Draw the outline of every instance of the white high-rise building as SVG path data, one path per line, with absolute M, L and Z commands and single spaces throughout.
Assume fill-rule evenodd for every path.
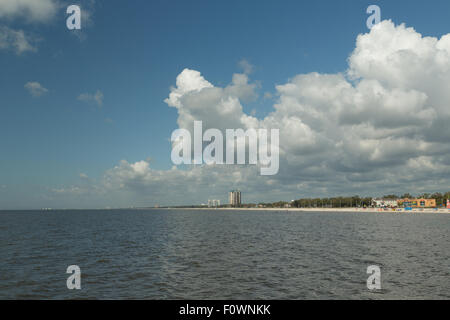
M 233 190 L 229 192 L 229 204 L 233 207 L 240 207 L 241 205 L 241 192 L 238 190 Z

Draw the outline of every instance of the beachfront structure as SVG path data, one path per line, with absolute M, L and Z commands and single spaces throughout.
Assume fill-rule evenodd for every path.
M 398 201 L 394 199 L 378 199 L 376 198 L 372 200 L 372 206 L 382 208 L 388 207 L 389 208 L 394 208 L 398 206 Z
M 404 207 L 421 208 L 432 208 L 436 207 L 436 199 L 427 199 L 421 198 L 419 199 L 402 199 L 398 200 L 399 207 L 400 206 Z
M 208 200 L 208 207 L 210 208 L 219 207 L 220 205 L 220 200 L 210 199 L 212 200 Z
M 241 192 L 238 190 L 233 190 L 229 192 L 229 204 L 233 207 L 240 207 L 241 205 Z

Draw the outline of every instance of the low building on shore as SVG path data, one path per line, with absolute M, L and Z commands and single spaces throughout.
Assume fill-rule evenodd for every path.
M 405 198 L 407 199 L 402 199 L 398 200 L 399 206 L 403 207 L 420 208 L 432 208 L 436 207 L 436 199 L 426 199 L 422 198 L 418 199 L 409 199 Z
M 220 200 L 210 199 L 208 201 L 208 206 L 209 208 L 213 208 L 220 207 Z
M 394 208 L 398 207 L 398 200 L 394 199 L 378 199 L 376 198 L 372 200 L 372 206 L 380 208 Z

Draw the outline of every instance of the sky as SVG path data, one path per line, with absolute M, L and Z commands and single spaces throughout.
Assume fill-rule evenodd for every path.
M 229 189 L 241 189 L 243 202 L 262 202 L 342 195 L 374 195 L 449 191 L 450 181 L 450 90 L 450 4 L 447 0 L 419 1 L 209 1 L 131 1 L 0 0 L 0 209 L 79 208 L 113 208 L 206 203 L 208 199 L 226 200 Z M 202 120 L 205 128 L 280 128 L 280 170 L 276 176 L 261 176 L 256 166 L 218 165 L 174 166 L 171 160 L 171 133 L 178 128 L 191 129 L 193 120 Z M 68 30 L 66 8 L 71 4 L 80 5 L 82 30 Z M 366 25 L 368 5 L 380 6 L 382 21 L 370 31 Z

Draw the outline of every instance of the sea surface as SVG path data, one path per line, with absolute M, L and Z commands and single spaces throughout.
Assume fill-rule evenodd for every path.
M 450 299 L 450 214 L 380 212 L 376 213 L 355 213 L 264 211 L 179 210 L 100 210 L 30 211 L 0 212 L 0 299 Z M 370 264 L 381 267 L 381 290 L 371 291 L 367 289 L 367 268 Z M 78 265 L 81 270 L 81 290 L 69 290 L 66 285 L 68 265 Z

